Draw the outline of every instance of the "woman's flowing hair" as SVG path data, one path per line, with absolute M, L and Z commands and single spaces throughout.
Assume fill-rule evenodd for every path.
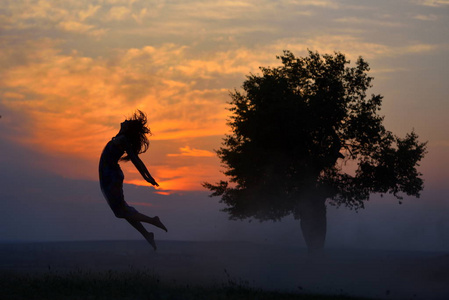
M 147 127 L 147 116 L 142 111 L 138 110 L 131 117 L 127 119 L 128 123 L 129 121 L 128 128 L 125 133 L 126 136 L 131 145 L 132 148 L 136 154 L 140 154 L 146 152 L 149 146 L 149 141 L 146 134 L 152 135 L 149 127 Z M 130 159 L 129 155 L 124 156 L 120 159 L 124 161 L 129 161 Z

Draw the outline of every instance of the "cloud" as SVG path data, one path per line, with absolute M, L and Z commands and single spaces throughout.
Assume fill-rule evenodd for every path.
M 3 98 L 12 99 L 24 99 L 25 97 L 24 95 L 19 93 L 13 92 L 6 92 L 4 93 L 3 94 Z
M 208 157 L 208 161 L 198 162 L 191 164 L 182 164 L 182 162 L 177 164 L 166 164 L 154 166 L 149 166 L 150 172 L 158 183 L 160 187 L 153 187 L 140 176 L 130 164 L 122 165 L 125 175 L 124 183 L 148 187 L 151 189 L 155 189 L 159 194 L 171 194 L 177 191 L 204 190 L 202 186 L 202 182 L 214 182 L 219 181 L 222 177 L 217 158 Z
M 1 71 L 0 85 L 7 90 L 0 99 L 0 105 L 11 112 L 21 113 L 31 124 L 23 125 L 17 122 L 15 131 L 7 131 L 2 135 L 8 140 L 53 156 L 67 156 L 84 159 L 94 166 L 105 143 L 116 134 L 119 123 L 137 108 L 147 112 L 154 135 L 151 140 L 164 140 L 189 138 L 224 134 L 226 130 L 226 100 L 228 96 L 228 90 L 223 88 L 198 88 L 195 83 L 202 80 L 201 76 L 212 77 L 217 75 L 208 76 L 207 72 L 182 72 L 177 69 L 179 65 L 191 65 L 184 52 L 185 48 L 171 44 L 158 47 L 146 47 L 117 52 L 115 56 L 107 58 L 95 58 L 84 57 L 75 51 L 69 54 L 62 53 L 57 47 L 58 43 L 50 43 L 44 39 L 17 45 L 18 52 L 23 51 L 25 64 L 14 64 Z M 204 170 L 211 170 L 204 167 L 191 171 L 166 166 L 162 170 L 163 175 L 171 170 L 179 171 L 184 174 L 190 173 L 189 179 L 169 179 L 166 183 L 171 189 L 175 189 L 177 184 L 184 189 L 200 188 L 198 176 L 208 177 Z M 214 153 L 194 147 L 185 147 L 181 149 L 180 157 L 212 157 Z M 55 171 L 69 177 L 80 173 L 72 167 L 61 169 L 61 165 L 54 165 Z M 130 183 L 138 184 L 139 174 L 128 177 Z
M 131 11 L 128 7 L 122 6 L 115 6 L 111 8 L 110 9 L 108 13 L 107 12 L 106 20 L 111 21 L 121 21 L 127 19 L 131 17 Z
M 363 41 L 365 40 L 349 35 L 321 35 L 306 40 L 300 39 L 288 39 L 277 41 L 278 45 L 277 48 L 289 49 L 294 53 L 305 53 L 308 49 L 322 53 L 328 53 L 341 52 L 348 56 L 352 60 L 353 60 L 360 56 L 367 58 L 371 58 L 387 54 L 387 53 L 391 52 L 391 47 L 378 43 Z
M 140 13 L 136 13 L 132 14 L 132 17 L 137 23 L 142 24 L 146 16 L 148 16 L 148 10 L 147 8 L 143 8 L 138 12 Z
M 98 37 L 104 34 L 108 30 L 87 22 L 101 10 L 101 5 L 94 5 L 86 1 L 75 1 L 71 0 L 62 2 L 58 2 L 42 0 L 38 1 L 34 0 L 29 1 L 19 0 L 17 1 L 9 1 L 7 6 L 4 7 L 5 15 L 0 19 L 4 28 L 8 30 L 33 30 L 42 34 L 45 32 L 53 32 L 55 27 L 64 32 L 80 34 L 85 34 Z
M 59 25 L 63 30 L 68 31 L 79 33 L 85 33 L 91 30 L 94 26 L 81 23 L 82 22 L 70 21 L 62 21 L 64 22 L 60 22 Z
M 153 176 L 158 182 L 160 186 L 157 190 L 171 192 L 169 191 L 190 190 L 204 190 L 202 183 L 206 181 L 213 182 L 222 176 L 215 164 L 197 164 L 193 166 L 158 166 Z
M 95 5 L 89 4 L 87 9 L 78 11 L 78 14 L 80 21 L 84 21 L 88 18 L 91 18 L 95 16 L 95 15 L 101 7 L 100 5 Z
M 187 76 L 199 76 L 203 78 L 207 78 L 216 74 L 224 75 L 229 74 L 247 74 L 248 72 L 257 70 L 262 63 L 273 60 L 274 55 L 266 53 L 266 49 L 256 50 L 252 50 L 248 48 L 242 47 L 241 48 L 222 52 L 215 52 L 214 55 L 204 58 L 197 58 L 189 60 L 184 64 L 176 67 Z
M 335 1 L 317 0 L 293 0 L 289 1 L 286 1 L 289 3 L 304 6 L 310 6 L 324 8 L 337 9 L 341 6 Z
M 192 1 L 194 2 L 178 3 L 177 2 L 176 9 L 183 12 L 187 16 L 204 19 L 217 20 L 221 20 L 236 19 L 241 17 L 242 15 L 255 10 L 256 3 L 249 1 L 245 2 L 241 1 L 218 1 L 216 2 L 212 1 L 208 2 L 202 1 Z
M 440 7 L 444 6 L 449 5 L 449 0 L 416 0 L 415 2 L 420 5 L 434 7 Z
M 417 14 L 419 15 L 415 15 L 413 18 L 418 20 L 425 21 L 434 21 L 438 20 L 438 16 L 431 14 L 427 15 Z
M 404 51 L 402 52 L 409 53 L 424 53 L 433 51 L 438 49 L 439 47 L 440 49 L 440 45 L 424 44 L 414 44 L 412 45 L 406 46 L 399 48 Z
M 434 23 L 415 20 L 434 20 L 437 12 L 423 12 L 421 7 L 406 14 L 396 6 L 363 4 L 356 7 L 343 2 L 298 0 L 264 1 L 168 1 L 112 0 L 105 1 L 71 0 L 57 2 L 42 0 L 7 1 L 2 10 L 0 25 L 4 33 L 0 38 L 2 48 L 0 52 L 1 124 L 8 124 L 2 135 L 8 139 L 60 159 L 85 160 L 95 169 L 98 156 L 106 142 L 116 134 L 119 123 L 137 108 L 147 112 L 153 133 L 152 141 L 183 141 L 155 155 L 155 163 L 171 188 L 178 182 L 185 187 L 199 179 L 190 178 L 183 183 L 179 175 L 195 174 L 196 169 L 213 170 L 202 166 L 213 156 L 195 156 L 210 148 L 198 143 L 198 138 L 224 135 L 229 129 L 226 125 L 229 90 L 239 88 L 249 73 L 258 73 L 260 66 L 276 66 L 281 63 L 274 57 L 287 48 L 298 56 L 307 55 L 307 49 L 328 53 L 340 51 L 353 61 L 359 56 L 379 64 L 372 72 L 392 74 L 403 70 L 407 55 L 440 54 L 447 48 L 448 43 L 434 40 L 441 34 L 436 26 L 431 36 L 419 36 L 424 32 L 429 32 L 429 28 L 413 31 L 414 26 L 428 26 Z M 447 1 L 418 1 L 423 5 L 436 7 L 446 5 Z M 80 164 L 72 166 L 68 163 L 63 167 L 72 168 L 70 172 L 83 175 Z M 12 121 L 11 117 L 26 120 L 26 124 Z M 190 164 L 188 169 L 177 168 L 184 163 Z M 133 174 L 128 180 L 136 180 L 140 174 Z M 411 64 L 405 63 L 408 72 Z M 196 176 L 206 176 L 200 172 Z
M 363 25 L 381 27 L 400 27 L 405 26 L 402 22 L 398 21 L 393 21 L 386 19 L 375 19 L 356 17 L 341 17 L 343 18 L 338 18 L 334 20 L 336 22 L 349 25 L 352 26 L 359 25 Z
M 172 157 L 178 156 L 197 157 L 214 157 L 215 155 L 216 154 L 210 151 L 192 148 L 190 146 L 180 147 L 180 153 L 172 154 L 167 154 L 167 156 Z
M 275 48 L 282 49 L 287 49 L 298 55 L 305 53 L 308 49 L 322 53 L 328 53 L 341 52 L 345 54 L 352 62 L 360 56 L 371 60 L 375 59 L 400 56 L 406 54 L 415 54 L 435 51 L 447 48 L 447 45 L 443 44 L 435 44 L 413 43 L 406 45 L 398 45 L 398 46 L 367 41 L 362 38 L 359 38 L 352 35 L 321 35 L 306 40 L 293 38 L 293 39 L 278 40 Z
M 48 39 L 24 44 L 17 50 L 24 52 L 26 64 L 15 65 L 3 70 L 1 85 L 10 90 L 1 101 L 9 109 L 26 113 L 37 124 L 27 133 L 20 137 L 24 143 L 38 145 L 45 149 L 87 158 L 98 154 L 104 142 L 104 136 L 112 136 L 121 120 L 137 108 L 147 111 L 155 134 L 152 139 L 175 139 L 225 134 L 228 130 L 226 126 L 228 91 L 236 86 L 225 85 L 220 79 L 234 76 L 240 83 L 246 74 L 257 71 L 259 66 L 278 64 L 273 54 L 281 54 L 281 49 L 288 49 L 299 55 L 309 49 L 327 53 L 341 51 L 353 59 L 361 55 L 368 58 L 402 53 L 423 53 L 435 50 L 436 45 L 418 44 L 396 47 L 367 42 L 351 36 L 323 36 L 299 42 L 295 39 L 280 41 L 275 45 L 253 51 L 243 48 L 214 53 L 204 57 L 194 56 L 188 53 L 188 47 L 172 44 L 166 44 L 159 47 L 147 46 L 120 51 L 110 58 L 93 58 L 85 57 L 76 52 L 64 55 L 57 47 L 57 43 L 48 43 Z M 194 149 L 184 148 L 182 156 L 197 154 Z

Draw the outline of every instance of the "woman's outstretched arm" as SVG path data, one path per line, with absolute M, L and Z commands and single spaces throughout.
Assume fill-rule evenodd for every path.
M 159 186 L 157 182 L 155 180 L 151 175 L 145 165 L 135 152 L 130 148 L 132 147 L 127 147 L 127 153 L 132 162 L 145 180 L 151 184 L 155 186 Z

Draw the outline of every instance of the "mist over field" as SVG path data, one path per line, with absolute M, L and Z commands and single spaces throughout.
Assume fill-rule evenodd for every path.
M 11 173 L 4 183 L 1 193 L 2 203 L 9 209 L 0 211 L 1 221 L 0 234 L 2 241 L 59 241 L 140 239 L 139 235 L 123 220 L 116 219 L 103 198 L 97 182 L 91 181 L 67 179 L 41 172 L 40 176 L 31 174 L 24 175 Z M 434 251 L 449 251 L 449 220 L 446 213 L 448 206 L 445 190 L 425 190 L 420 198 L 405 198 L 400 205 L 397 200 L 390 196 L 374 195 L 370 201 L 366 203 L 366 208 L 355 212 L 342 207 L 338 208 L 328 205 L 328 229 L 326 247 L 331 248 L 380 249 Z M 124 191 L 129 203 L 150 216 L 157 215 L 163 220 L 169 231 L 166 233 L 155 228 L 146 227 L 155 232 L 156 240 L 215 241 L 240 241 L 259 242 L 282 246 L 287 245 L 305 247 L 298 221 L 291 216 L 283 219 L 279 222 L 237 221 L 229 221 L 227 215 L 219 210 L 223 208 L 216 198 L 209 198 L 209 192 L 185 192 L 168 195 L 158 195 L 150 188 L 125 184 Z M 29 195 L 34 195 L 41 201 L 34 201 Z M 20 187 L 24 181 L 28 183 L 25 187 Z

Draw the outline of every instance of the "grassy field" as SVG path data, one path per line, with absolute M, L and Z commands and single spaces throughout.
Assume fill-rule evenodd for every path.
M 29 274 L 1 272 L 0 277 L 0 285 L 1 299 L 9 300 L 24 299 L 49 299 L 107 299 L 111 300 L 118 299 L 128 299 L 132 300 L 145 299 L 189 300 L 194 299 L 256 299 L 260 300 L 271 299 L 288 299 L 335 300 L 340 299 L 344 300 L 361 299 L 339 295 L 334 296 L 301 294 L 267 291 L 251 288 L 244 282 L 237 282 L 229 278 L 224 284 L 212 286 L 199 286 L 187 285 L 177 282 L 163 282 L 155 275 L 148 271 L 131 271 L 121 272 L 117 271 L 97 272 L 80 271 L 60 274 L 50 271 L 43 274 Z

